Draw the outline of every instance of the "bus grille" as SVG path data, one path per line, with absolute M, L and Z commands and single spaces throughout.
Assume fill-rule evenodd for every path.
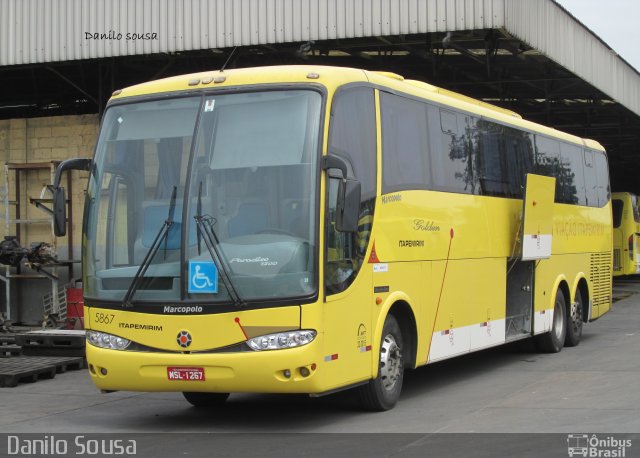
M 610 251 L 605 253 L 595 253 L 591 254 L 591 258 L 590 279 L 593 291 L 592 299 L 593 305 L 597 306 L 602 305 L 609 305 L 611 302 L 612 288 L 611 265 L 611 255 Z
M 620 260 L 620 249 L 614 249 L 613 254 L 613 270 L 616 271 L 620 271 L 622 268 Z

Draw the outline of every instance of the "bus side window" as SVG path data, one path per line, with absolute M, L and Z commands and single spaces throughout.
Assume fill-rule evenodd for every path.
M 464 115 L 451 112 L 432 105 L 428 105 L 429 154 L 433 184 L 433 189 L 448 192 L 475 194 L 479 193 L 479 188 L 473 162 L 474 153 L 473 126 L 469 125 L 471 121 Z
M 492 196 L 507 196 L 507 177 L 504 162 L 503 164 L 504 154 L 502 142 L 504 134 L 502 126 L 481 119 L 477 124 L 478 162 L 479 164 L 478 171 L 482 194 Z
M 636 223 L 640 223 L 640 210 L 638 206 L 638 198 L 635 194 L 631 194 L 631 203 L 633 214 L 634 220 Z
M 373 216 L 376 188 L 376 133 L 374 91 L 371 87 L 357 86 L 337 91 L 332 104 L 329 140 L 329 151 L 344 158 L 348 165 L 348 177 L 357 179 L 361 184 L 360 220 Z M 369 241 L 370 230 L 360 230 L 360 221 L 357 234 L 336 231 L 336 209 L 338 185 L 343 173 L 336 170 L 329 170 L 327 184 L 327 202 L 328 216 L 326 224 L 327 256 L 325 274 L 325 284 L 328 295 L 342 292 L 353 282 L 362 263 Z
M 522 198 L 524 193 L 525 181 L 525 175 L 534 171 L 533 149 L 532 134 L 507 127 L 504 127 L 505 133 L 503 139 L 507 178 L 508 196 L 515 198 Z
M 413 189 L 429 189 L 431 180 L 430 176 L 428 159 L 427 116 L 427 107 L 425 103 L 408 98 L 382 92 L 380 98 L 381 102 L 382 130 L 382 154 L 383 158 L 382 181 L 382 194 L 387 194 L 399 191 Z M 455 113 L 450 114 L 455 122 Z
M 593 151 L 586 149 L 583 150 L 584 156 L 584 164 L 585 186 L 586 205 L 593 207 L 598 207 L 597 184 L 596 173 L 594 161 L 594 155 Z
M 624 200 L 614 199 L 612 201 L 612 208 L 613 228 L 619 228 L 621 224 L 622 220 L 624 205 Z
M 609 201 L 610 197 L 609 172 L 608 169 L 607 159 L 604 153 L 600 151 L 594 151 L 595 155 L 595 161 L 594 161 L 596 170 L 598 202 L 599 207 L 603 207 Z
M 564 203 L 568 203 L 582 205 L 586 205 L 585 178 L 582 153 L 582 148 L 576 145 L 562 142 L 560 145 L 561 151 L 561 164 L 566 170 L 565 182 L 562 190 Z
M 540 175 L 552 177 L 556 178 L 555 202 L 560 203 L 565 203 L 564 192 L 564 186 L 566 186 L 567 181 L 571 180 L 569 169 L 561 164 L 560 151 L 560 144 L 557 140 L 548 138 L 540 135 L 535 135 L 536 155 L 536 163 L 535 172 Z

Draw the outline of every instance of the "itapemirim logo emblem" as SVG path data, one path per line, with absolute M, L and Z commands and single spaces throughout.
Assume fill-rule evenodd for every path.
M 177 337 L 177 342 L 180 347 L 185 348 L 189 347 L 192 341 L 192 338 L 189 332 L 188 332 L 184 330 L 180 331 Z
M 567 437 L 567 445 L 569 457 L 579 456 L 591 458 L 626 458 L 627 449 L 633 445 L 631 439 L 619 439 L 612 436 L 608 436 L 601 438 L 594 434 L 569 434 Z

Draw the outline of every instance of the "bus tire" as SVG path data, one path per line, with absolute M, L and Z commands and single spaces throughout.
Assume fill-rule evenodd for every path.
M 553 321 L 551 331 L 535 337 L 535 343 L 538 350 L 547 353 L 555 353 L 560 352 L 564 345 L 567 327 L 566 324 L 566 301 L 563 292 L 559 289 L 556 293 L 556 298 L 554 306 Z
M 203 408 L 208 408 L 217 407 L 223 405 L 229 397 L 230 393 L 214 393 L 192 392 L 182 392 L 184 398 L 191 404 L 196 407 Z
M 402 387 L 404 371 L 403 342 L 401 329 L 393 315 L 388 315 L 383 326 L 380 349 L 378 373 L 376 378 L 358 388 L 361 403 L 364 408 L 371 411 L 385 411 L 394 407 L 399 399 Z
M 569 347 L 573 347 L 579 344 L 581 337 L 583 325 L 583 302 L 581 293 L 579 289 L 577 289 L 575 295 L 575 301 L 569 305 L 567 312 L 567 321 L 565 341 L 565 346 Z

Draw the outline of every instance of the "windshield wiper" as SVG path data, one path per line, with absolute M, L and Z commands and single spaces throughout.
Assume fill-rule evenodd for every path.
M 170 228 L 173 226 L 177 191 L 177 187 L 174 185 L 171 197 L 167 218 L 162 225 L 133 278 L 131 283 L 123 300 L 123 307 L 132 307 L 131 299 L 139 287 L 144 278 L 145 273 L 150 265 L 153 258 L 164 240 L 165 242 L 165 254 L 167 245 L 166 242 Z
M 219 240 L 213 227 L 216 221 L 214 218 L 208 215 L 202 215 L 202 181 L 199 185 L 197 208 L 197 213 L 194 217 L 197 225 L 198 239 L 198 253 L 200 256 L 201 246 L 201 240 L 203 239 L 211 257 L 215 263 L 219 268 L 220 277 L 228 292 L 233 304 L 237 307 L 244 307 L 246 304 L 239 295 L 229 275 L 229 268 L 219 250 Z

